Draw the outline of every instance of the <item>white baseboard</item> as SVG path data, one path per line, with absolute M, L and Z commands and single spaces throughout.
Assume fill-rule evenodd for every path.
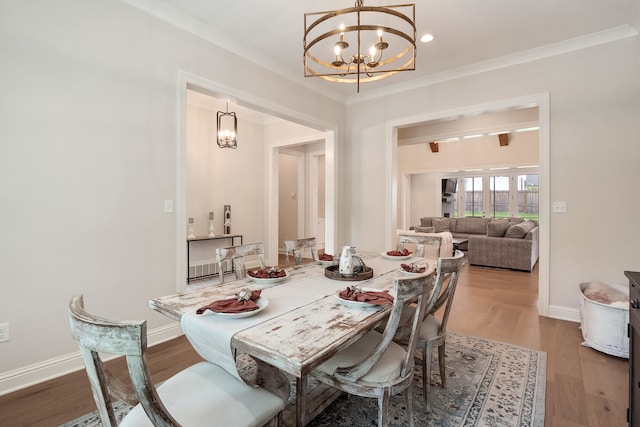
M 79 351 L 75 352 L 34 364 L 8 372 L 0 373 L 0 396 L 73 372 L 84 369 L 84 365 Z M 183 334 L 179 323 L 176 322 L 150 331 L 148 333 L 148 345 L 151 346 L 164 342 L 177 337 Z
M 549 308 L 549 317 L 555 318 L 557 319 L 575 322 L 581 323 L 580 314 L 580 310 L 566 307 L 550 305 Z

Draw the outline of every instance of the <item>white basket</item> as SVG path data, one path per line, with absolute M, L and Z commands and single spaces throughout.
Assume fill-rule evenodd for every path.
M 608 354 L 619 357 L 629 358 L 629 340 L 627 336 L 627 325 L 629 321 L 629 307 L 622 308 L 600 303 L 589 299 L 584 294 L 584 290 L 589 283 L 580 283 L 581 328 L 583 337 L 585 341 L 582 345 L 587 346 Z

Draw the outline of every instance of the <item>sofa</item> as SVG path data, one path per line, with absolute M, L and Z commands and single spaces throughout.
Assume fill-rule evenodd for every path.
M 519 270 L 532 271 L 539 257 L 539 226 L 537 221 L 513 217 L 502 218 L 465 217 L 461 218 L 425 217 L 420 219 L 421 224 L 410 228 L 414 233 L 435 233 L 450 232 L 454 239 L 468 239 L 468 241 L 457 245 L 459 249 L 467 252 L 469 263 L 474 265 Z

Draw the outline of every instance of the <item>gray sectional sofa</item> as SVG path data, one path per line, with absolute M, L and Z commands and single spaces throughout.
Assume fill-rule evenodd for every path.
M 539 227 L 536 221 L 512 217 L 499 219 L 495 218 L 467 217 L 459 218 L 423 217 L 419 226 L 410 227 L 416 232 L 435 233 L 449 231 L 454 238 L 463 238 L 469 241 L 459 245 L 458 249 L 466 251 L 471 265 L 476 265 L 530 271 L 534 268 L 539 256 Z

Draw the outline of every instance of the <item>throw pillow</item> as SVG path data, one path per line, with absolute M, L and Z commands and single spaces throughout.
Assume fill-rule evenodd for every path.
M 421 218 L 420 219 L 420 226 L 424 227 L 428 227 L 432 226 L 432 217 L 423 217 Z
M 432 225 L 435 229 L 435 232 L 438 233 L 448 231 L 450 231 L 449 222 L 449 218 L 432 218 Z
M 487 226 L 487 237 L 504 237 L 506 232 L 510 227 L 509 221 L 491 221 Z
M 532 221 L 524 221 L 524 222 L 510 226 L 507 230 L 504 237 L 514 238 L 519 239 L 523 239 L 529 231 L 536 227 Z
M 424 227 L 416 226 L 415 229 L 416 232 L 427 233 L 435 233 L 435 227 Z

